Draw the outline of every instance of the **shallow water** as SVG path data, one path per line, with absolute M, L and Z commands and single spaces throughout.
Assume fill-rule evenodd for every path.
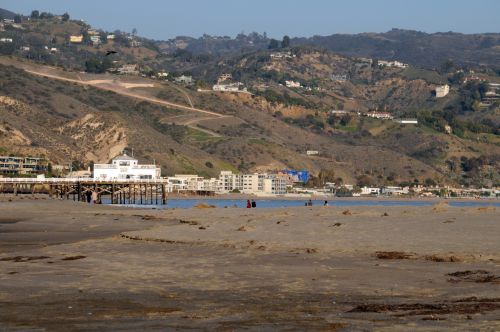
M 125 206 L 138 207 L 145 208 L 143 207 L 159 208 L 163 209 L 168 208 L 191 208 L 199 204 L 203 204 L 212 205 L 219 208 L 233 207 L 240 208 L 246 208 L 246 199 L 223 199 L 201 198 L 199 199 L 174 199 L 168 200 L 166 205 L 158 204 L 153 200 L 153 204 L 149 204 L 151 202 L 144 202 L 148 204 L 123 204 Z M 380 200 L 349 200 L 336 199 L 332 200 L 328 200 L 328 205 L 340 207 L 363 206 L 400 206 L 421 207 L 434 205 L 437 201 L 401 200 L 388 200 L 384 199 Z M 257 208 L 279 208 L 305 206 L 305 203 L 309 200 L 295 200 L 263 199 L 256 199 Z M 496 207 L 500 207 L 500 200 L 484 200 L 468 201 L 443 201 L 454 207 L 485 207 L 489 206 Z M 325 200 L 313 200 L 313 206 L 323 206 Z M 104 204 L 109 203 L 109 200 L 104 200 Z

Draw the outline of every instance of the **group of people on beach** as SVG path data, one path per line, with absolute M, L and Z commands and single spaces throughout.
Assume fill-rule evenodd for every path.
M 257 207 L 256 203 L 252 198 L 251 202 L 250 200 L 247 200 L 247 204 L 246 207 L 249 208 L 255 208 Z

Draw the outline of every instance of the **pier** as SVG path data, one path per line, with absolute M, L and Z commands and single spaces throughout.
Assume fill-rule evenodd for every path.
M 125 179 L 104 181 L 91 178 L 0 178 L 0 193 L 8 193 L 16 195 L 21 194 L 47 194 L 52 198 L 71 199 L 75 201 L 87 201 L 91 195 L 97 195 L 97 201 L 109 200 L 108 202 L 112 204 L 166 204 L 167 200 L 168 183 L 168 179 Z

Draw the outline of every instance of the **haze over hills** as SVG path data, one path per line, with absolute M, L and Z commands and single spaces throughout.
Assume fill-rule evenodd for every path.
M 186 172 L 214 176 L 224 169 L 246 171 L 308 168 L 315 174 L 328 174 L 330 180 L 362 184 L 397 184 L 402 182 L 457 183 L 489 186 L 500 183 L 500 122 L 498 102 L 487 103 L 490 83 L 499 83 L 500 34 L 467 35 L 451 33 L 430 34 L 396 29 L 382 34 L 339 35 L 274 41 L 255 33 L 234 38 L 204 36 L 200 38 L 181 37 L 167 41 L 153 41 L 129 33 L 96 31 L 99 42 L 92 41 L 93 29 L 85 23 L 57 16 L 48 15 L 30 19 L 22 18 L 17 27 L 7 24 L 0 36 L 13 41 L 0 43 L 1 103 L 0 147 L 5 153 L 46 155 L 54 164 L 75 161 L 83 166 L 93 162 L 105 162 L 124 149 L 134 152 L 141 160 L 157 160 L 167 174 Z M 408 125 L 365 116 L 375 110 L 390 113 L 393 118 L 417 118 L 419 125 Z M 234 92 L 209 92 L 223 74 L 229 74 L 229 82 L 242 85 Z M 109 74 L 126 64 L 136 64 L 138 76 Z M 435 98 L 434 90 L 445 83 L 451 86 L 450 93 L 443 98 Z M 377 61 L 384 59 L 408 63 L 408 67 L 379 65 Z M 193 76 L 193 85 L 174 82 L 182 74 Z M 82 42 L 70 43 L 70 35 L 82 35 Z M 318 156 L 307 156 L 307 150 L 319 151 Z M 168 80 L 158 78 L 158 73 L 168 73 Z M 118 53 L 105 55 L 110 49 Z

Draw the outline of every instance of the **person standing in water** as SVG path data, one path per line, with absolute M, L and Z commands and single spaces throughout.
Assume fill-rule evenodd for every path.
M 253 199 L 251 203 L 252 208 L 256 208 L 257 206 L 256 207 L 256 203 Z
M 328 206 L 328 202 L 326 199 L 324 202 L 324 206 Z
M 251 208 L 252 206 L 250 200 L 247 200 L 246 208 L 247 206 L 247 208 Z

